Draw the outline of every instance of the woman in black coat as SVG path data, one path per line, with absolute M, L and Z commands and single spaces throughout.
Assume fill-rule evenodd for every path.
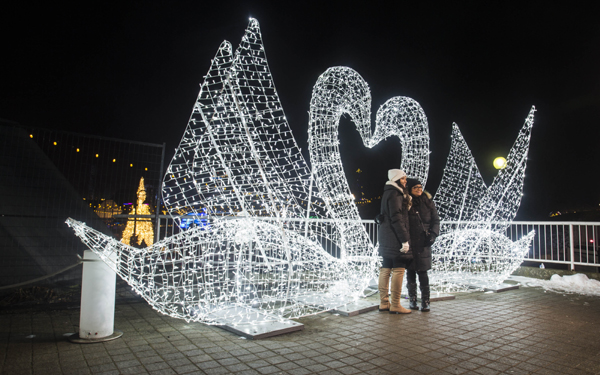
M 380 302 L 379 311 L 388 311 L 392 314 L 406 314 L 412 311 L 400 306 L 400 299 L 403 279 L 406 268 L 410 263 L 412 257 L 409 248 L 408 212 L 411 199 L 405 186 L 407 179 L 406 173 L 398 169 L 390 169 L 388 173 L 388 177 L 381 200 L 381 209 L 378 221 L 380 224 L 378 232 L 378 253 L 384 259 L 380 270 L 378 287 L 380 295 Z M 388 295 L 390 289 L 390 273 L 391 275 L 391 304 Z
M 440 221 L 437 211 L 429 193 L 423 190 L 422 184 L 417 179 L 408 179 L 407 184 L 407 188 L 412 198 L 412 206 L 409 211 L 409 232 L 411 240 L 410 246 L 413 253 L 413 261 L 407 269 L 407 286 L 410 302 L 410 309 L 414 310 L 418 310 L 417 301 L 416 277 L 419 276 L 419 284 L 421 292 L 421 311 L 426 312 L 430 311 L 430 289 L 427 271 L 431 269 L 432 261 L 431 244 L 426 243 L 427 237 L 426 233 L 430 233 L 429 237 L 434 240 L 439 235 Z

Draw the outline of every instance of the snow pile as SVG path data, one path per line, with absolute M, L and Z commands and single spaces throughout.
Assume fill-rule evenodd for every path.
M 551 280 L 544 280 L 519 276 L 511 276 L 510 279 L 517 281 L 522 285 L 526 287 L 540 287 L 550 291 L 565 293 L 575 293 L 596 296 L 600 296 L 600 281 L 588 278 L 586 274 L 579 274 L 561 276 L 557 274 L 552 275 Z

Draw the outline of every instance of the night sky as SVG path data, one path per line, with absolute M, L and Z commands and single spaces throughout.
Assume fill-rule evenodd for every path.
M 472 151 L 486 182 L 490 185 L 496 172 L 491 163 L 496 156 L 506 156 L 532 105 L 537 108 L 526 175 L 523 201 L 517 219 L 542 220 L 552 211 L 596 206 L 600 205 L 598 155 L 600 108 L 600 25 L 597 6 L 573 5 L 549 7 L 547 2 L 522 4 L 509 2 L 444 2 L 437 5 L 401 1 L 391 2 L 225 2 L 221 5 L 207 5 L 205 1 L 127 1 L 115 6 L 102 2 L 73 6 L 30 2 L 4 9 L 1 22 L 3 60 L 0 87 L 0 117 L 31 126 L 154 143 L 167 143 L 168 162 L 184 131 L 203 78 L 220 43 L 225 39 L 237 47 L 251 16 L 259 20 L 268 60 L 283 107 L 298 143 L 307 157 L 308 110 L 313 84 L 328 67 L 344 65 L 355 69 L 370 85 L 373 100 L 372 119 L 380 105 L 393 96 L 409 96 L 420 103 L 429 120 L 432 153 L 428 190 L 436 192 L 450 147 L 451 124 L 456 121 Z M 397 139 L 391 139 L 370 150 L 363 147 L 353 124 L 346 120 L 341 122 L 341 151 L 349 181 L 354 179 L 353 171 L 361 167 L 366 196 L 378 195 L 386 178 L 385 170 L 399 167 L 401 152 Z

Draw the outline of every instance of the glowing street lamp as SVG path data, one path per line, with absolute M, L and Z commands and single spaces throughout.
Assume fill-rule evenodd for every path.
M 493 166 L 497 169 L 503 169 L 506 167 L 507 163 L 506 159 L 503 157 L 497 157 L 493 162 Z

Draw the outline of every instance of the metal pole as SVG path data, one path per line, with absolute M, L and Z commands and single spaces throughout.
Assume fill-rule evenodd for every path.
M 163 172 L 164 166 L 165 151 L 166 143 L 163 142 L 162 149 L 161 164 L 159 174 L 159 183 L 157 196 L 156 203 L 155 213 L 156 223 L 155 235 L 154 244 L 160 240 L 160 216 L 159 218 L 161 202 L 162 194 L 162 186 L 164 178 Z
M 574 251 L 573 224 L 569 224 L 570 238 L 570 268 L 573 272 L 575 266 L 574 263 Z

